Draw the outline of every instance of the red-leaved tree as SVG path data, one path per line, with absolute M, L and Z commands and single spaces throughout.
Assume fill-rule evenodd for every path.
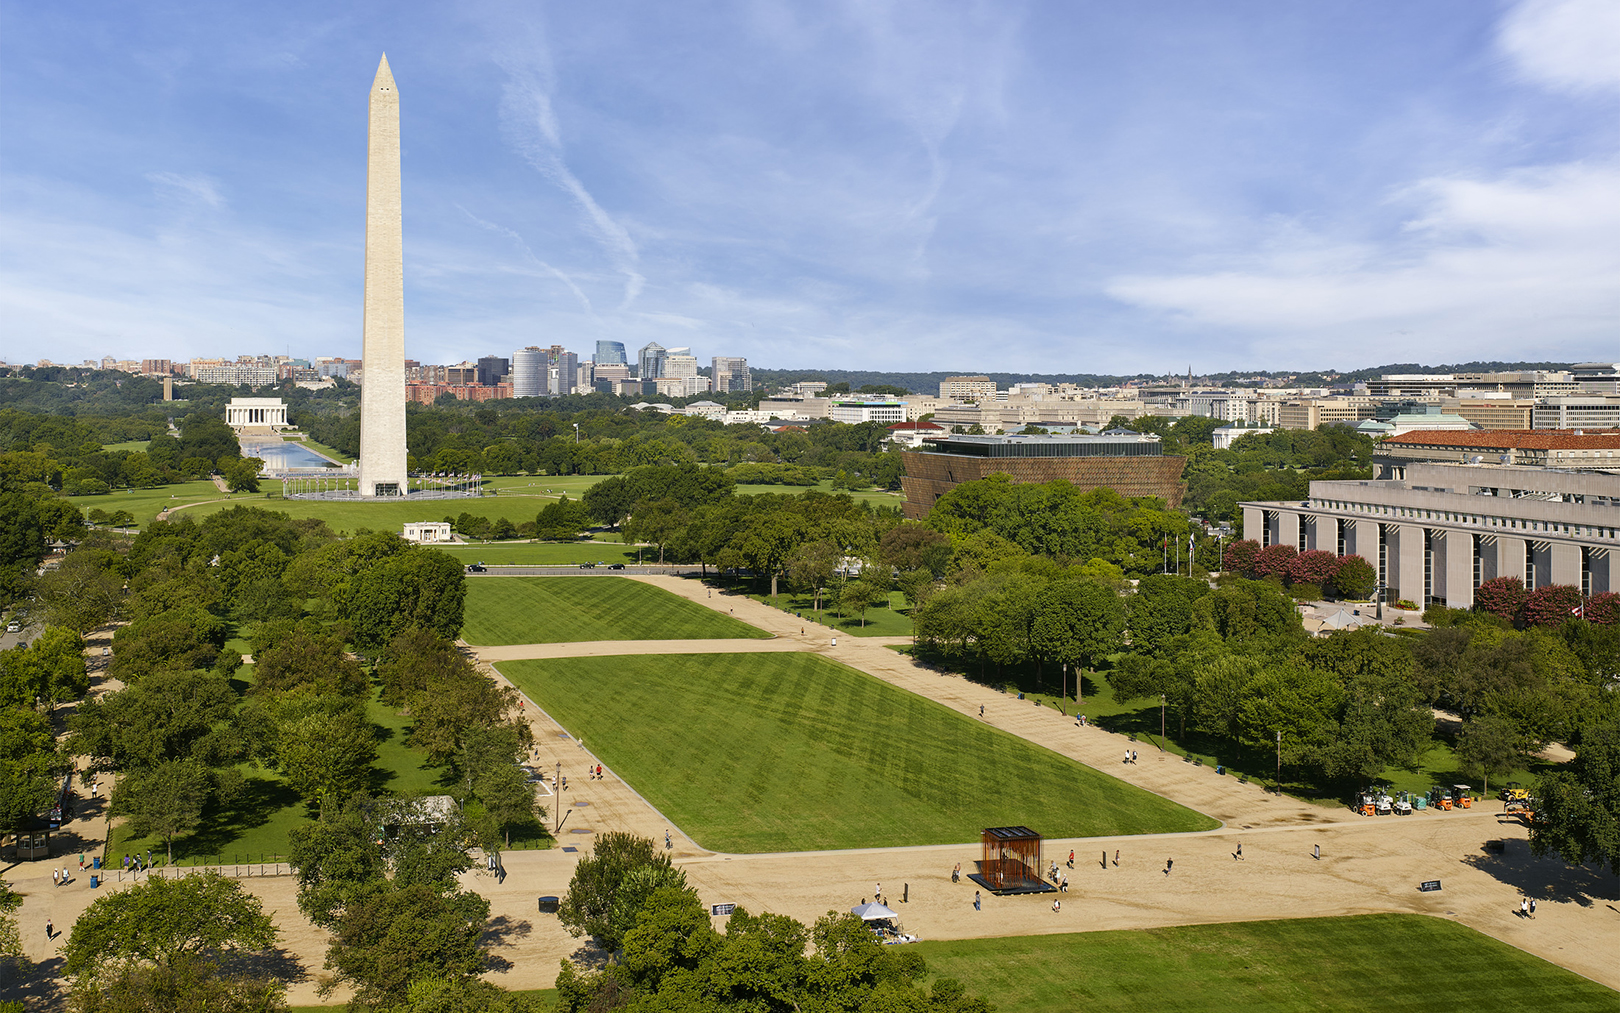
M 1475 608 L 1497 616 L 1510 622 L 1516 620 L 1528 596 L 1521 579 L 1516 577 L 1498 577 L 1484 582 L 1474 591 Z
M 1226 547 L 1222 560 L 1222 565 L 1226 571 L 1242 574 L 1247 577 L 1253 575 L 1255 560 L 1261 550 L 1259 543 L 1251 539 L 1238 540 Z
M 1583 617 L 1589 622 L 1602 625 L 1613 625 L 1620 624 L 1620 593 L 1612 592 L 1605 592 L 1592 596 L 1587 600 Z
M 1293 546 L 1285 544 L 1274 544 L 1260 551 L 1253 564 L 1253 570 L 1260 578 L 1275 576 L 1279 578 L 1286 577 L 1298 553 Z
M 1338 557 L 1333 553 L 1321 550 L 1309 550 L 1297 555 L 1290 564 L 1288 574 L 1291 583 L 1307 583 L 1326 586 L 1338 569 Z
M 1570 585 L 1548 585 L 1538 588 L 1529 594 L 1521 610 L 1521 617 L 1528 624 L 1538 626 L 1558 626 L 1571 619 L 1576 618 L 1583 599 L 1578 588 Z

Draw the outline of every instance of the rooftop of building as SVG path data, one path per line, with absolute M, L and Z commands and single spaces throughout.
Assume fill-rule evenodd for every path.
M 1142 434 L 1127 430 L 1112 430 L 1099 434 L 1047 434 L 953 435 L 929 437 L 924 440 L 922 452 L 978 457 L 1023 457 L 1027 458 L 1101 456 L 1152 456 L 1161 454 L 1161 438 L 1154 434 Z
M 1620 430 L 1596 431 L 1574 430 L 1430 430 L 1411 432 L 1384 440 L 1381 447 L 1404 446 L 1442 448 L 1518 449 L 1533 450 L 1572 449 L 1620 449 Z
M 893 424 L 887 427 L 891 431 L 903 432 L 908 431 L 936 431 L 943 432 L 945 428 L 931 422 L 918 420 L 919 421 L 909 421 Z

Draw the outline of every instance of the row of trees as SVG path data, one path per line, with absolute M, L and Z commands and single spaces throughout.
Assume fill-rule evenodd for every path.
M 732 911 L 723 933 L 715 930 L 707 907 L 652 841 L 622 833 L 602 834 L 591 854 L 579 861 L 558 917 L 575 936 L 587 935 L 612 957 L 602 970 L 586 970 L 565 959 L 557 980 L 558 1013 L 711 1009 L 772 1011 L 825 1010 L 915 1011 L 922 1013 L 988 1013 L 993 1007 L 952 979 L 939 979 L 926 989 L 927 964 L 912 948 L 884 947 L 857 915 L 829 912 L 810 927 L 786 916 Z

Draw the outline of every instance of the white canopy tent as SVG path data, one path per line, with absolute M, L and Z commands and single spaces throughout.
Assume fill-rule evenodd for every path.
M 856 906 L 850 911 L 866 921 L 899 919 L 899 914 L 881 903 L 872 902 Z

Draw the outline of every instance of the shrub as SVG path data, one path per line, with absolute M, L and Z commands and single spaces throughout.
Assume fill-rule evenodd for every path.
M 1406 611 L 1416 611 L 1420 608 L 1416 603 L 1409 599 L 1402 599 L 1398 600 L 1395 604 L 1395 608 Z
M 1318 584 L 1306 582 L 1296 582 L 1288 587 L 1288 594 L 1297 601 L 1317 601 L 1323 599 L 1322 587 Z
M 1497 577 L 1482 583 L 1475 591 L 1475 608 L 1511 622 L 1517 618 L 1528 596 L 1521 579 L 1516 577 Z
M 1620 593 L 1612 592 L 1604 592 L 1593 596 L 1587 600 L 1583 616 L 1588 622 L 1601 625 L 1611 625 L 1620 624 Z

